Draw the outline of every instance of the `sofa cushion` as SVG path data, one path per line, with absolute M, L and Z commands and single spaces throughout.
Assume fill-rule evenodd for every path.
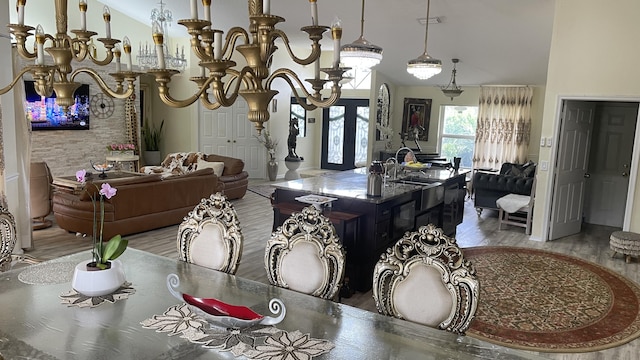
M 194 177 L 207 175 L 214 174 L 214 170 L 211 168 L 204 168 L 180 175 L 176 175 L 167 177 L 164 178 L 167 180 Z
M 207 168 L 212 168 L 214 171 L 215 175 L 219 177 L 223 175 L 224 168 L 225 166 L 224 162 L 219 162 L 207 161 L 203 159 L 198 159 L 197 164 L 197 169 L 199 170 Z
M 228 175 L 233 175 L 241 173 L 244 169 L 244 162 L 240 159 L 220 155 L 210 154 L 205 156 L 205 160 L 212 162 L 224 162 L 225 166 L 224 169 L 223 174 Z
M 92 196 L 95 198 L 97 198 L 98 193 L 103 183 L 109 183 L 112 187 L 117 188 L 121 186 L 134 184 L 147 183 L 153 182 L 161 180 L 161 176 L 155 174 L 153 175 L 148 175 L 134 176 L 125 178 L 115 179 L 107 179 L 91 182 L 87 182 L 80 196 L 80 201 L 90 201 Z

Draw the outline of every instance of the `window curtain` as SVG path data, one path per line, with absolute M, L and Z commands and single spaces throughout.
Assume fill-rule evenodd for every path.
M 529 87 L 481 87 L 473 164 L 474 168 L 484 168 L 499 169 L 504 162 L 523 163 L 527 160 L 530 139 L 532 98 L 533 94 L 533 89 Z

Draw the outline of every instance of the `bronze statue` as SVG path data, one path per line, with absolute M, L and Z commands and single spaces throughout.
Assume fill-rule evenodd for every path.
M 301 161 L 304 159 L 296 154 L 297 138 L 299 133 L 299 129 L 298 118 L 292 117 L 289 124 L 289 133 L 287 142 L 288 148 L 288 154 L 285 159 L 287 161 Z

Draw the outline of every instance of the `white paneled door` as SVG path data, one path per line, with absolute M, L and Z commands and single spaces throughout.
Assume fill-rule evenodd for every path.
M 230 107 L 224 107 L 214 110 L 208 110 L 200 105 L 199 144 L 200 151 L 209 154 L 218 154 L 242 159 L 245 163 L 245 169 L 248 173 L 250 178 L 265 178 L 266 174 L 265 162 L 266 154 L 264 148 L 253 135 L 257 134 L 253 123 L 247 119 L 248 105 L 244 99 L 238 97 L 235 103 Z

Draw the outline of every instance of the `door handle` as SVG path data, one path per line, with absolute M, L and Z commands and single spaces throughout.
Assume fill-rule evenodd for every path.
M 585 173 L 584 176 L 584 178 L 588 178 L 586 179 L 590 178 L 590 174 L 589 173 Z
M 230 143 L 232 141 L 228 139 L 227 142 Z
M 236 143 L 236 140 L 233 140 L 233 143 Z
M 623 177 L 627 177 L 628 175 L 628 173 L 627 172 L 623 172 L 622 175 Z

